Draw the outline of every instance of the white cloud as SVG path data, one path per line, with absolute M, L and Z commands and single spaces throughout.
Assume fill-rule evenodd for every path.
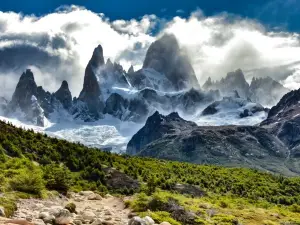
M 191 59 L 198 77 L 201 83 L 209 76 L 218 80 L 220 76 L 224 76 L 228 72 L 240 68 L 246 71 L 250 71 L 257 68 L 272 67 L 288 64 L 300 60 L 300 54 L 299 34 L 294 33 L 274 32 L 268 32 L 262 25 L 255 21 L 234 17 L 225 13 L 214 17 L 204 17 L 201 11 L 199 13 L 195 12 L 188 19 L 176 17 L 167 25 L 165 32 L 174 33 L 180 41 L 181 45 L 185 47 Z M 265 74 L 259 74 L 262 76 Z
M 136 69 L 141 67 L 147 50 L 150 44 L 164 32 L 170 32 L 175 34 L 181 45 L 187 51 L 201 84 L 210 76 L 217 80 L 230 71 L 240 68 L 246 71 L 268 67 L 273 67 L 291 63 L 300 60 L 300 54 L 299 33 L 293 33 L 268 31 L 264 26 L 255 21 L 232 16 L 225 13 L 211 17 L 205 17 L 201 10 L 197 10 L 188 18 L 174 17 L 170 22 L 152 15 L 146 15 L 139 19 L 110 21 L 104 14 L 93 12 L 81 7 L 73 6 L 65 6 L 50 14 L 40 17 L 19 14 L 12 12 L 0 12 L 0 68 L 1 74 L 9 74 L 5 76 L 0 74 L 2 95 L 9 96 L 14 88 L 17 81 L 23 70 L 27 67 L 33 67 L 38 85 L 43 85 L 48 91 L 54 91 L 59 88 L 62 80 L 68 80 L 73 95 L 78 95 L 82 87 L 85 67 L 95 47 L 99 44 L 103 46 L 105 59 L 110 58 L 119 62 L 127 69 L 132 63 Z M 288 87 L 293 88 L 300 87 L 299 74 L 295 72 L 284 76 L 282 82 Z M 274 69 L 274 77 L 278 77 L 276 71 Z M 261 72 L 261 76 L 267 75 Z
M 53 76 L 54 85 L 45 85 L 47 90 L 54 91 L 59 87 L 63 79 L 69 81 L 73 94 L 78 95 L 83 83 L 84 69 L 90 58 L 95 47 L 100 44 L 103 46 L 105 58 L 118 59 L 129 68 L 131 62 L 126 61 L 126 54 L 121 60 L 117 57 L 126 50 L 128 53 L 137 51 L 136 46 L 139 46 L 138 51 L 145 52 L 150 43 L 155 39 L 147 33 L 154 24 L 156 17 L 153 15 L 146 15 L 140 20 L 136 20 L 124 21 L 120 20 L 111 22 L 102 14 L 97 14 L 81 7 L 73 6 L 70 7 L 62 7 L 57 11 L 42 17 L 26 16 L 11 12 L 0 12 L 0 50 L 4 50 L 3 53 L 10 52 L 14 49 L 13 53 L 5 55 L 11 56 L 21 51 L 27 57 L 25 61 L 20 59 L 14 63 L 13 68 L 19 64 L 23 66 L 15 70 L 16 75 L 14 85 L 17 81 L 24 67 L 33 66 L 39 70 L 37 77 L 42 76 L 48 79 L 37 79 L 38 85 L 49 84 L 49 73 Z M 141 66 L 143 58 L 139 58 L 130 61 L 137 67 Z M 0 65 L 6 63 L 8 68 L 13 66 L 6 61 L 11 61 L 15 58 L 5 60 L 0 56 Z M 10 92 L 12 88 L 5 85 Z M 39 54 L 38 60 L 33 59 Z M 24 52 L 28 52 L 27 56 Z

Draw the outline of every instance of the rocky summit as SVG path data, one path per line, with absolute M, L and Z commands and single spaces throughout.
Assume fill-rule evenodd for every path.
M 199 84 L 196 77 L 194 70 L 189 60 L 187 55 L 185 55 L 180 47 L 178 42 L 176 38 L 173 34 L 165 34 L 159 39 L 153 43 L 152 43 L 147 52 L 145 60 L 143 66 L 144 69 L 151 68 L 160 73 L 165 75 L 167 79 L 171 82 L 175 89 L 178 90 L 189 88 L 199 88 Z
M 78 101 L 81 101 L 84 105 L 86 111 L 87 109 L 87 111 L 89 118 L 84 119 L 86 120 L 96 120 L 102 117 L 102 115 L 104 107 L 104 103 L 102 97 L 102 95 L 100 89 L 95 72 L 99 67 L 104 65 L 103 50 L 101 45 L 99 45 L 94 51 L 92 57 L 89 62 L 85 70 L 84 81 L 83 88 L 79 96 Z M 77 111 L 74 113 L 78 113 Z

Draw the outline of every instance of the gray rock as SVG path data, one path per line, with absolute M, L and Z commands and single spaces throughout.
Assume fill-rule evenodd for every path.
M 151 225 L 155 224 L 154 220 L 150 217 L 148 216 L 144 217 L 143 219 L 147 225 Z
M 93 195 L 94 195 L 94 192 L 92 191 L 80 191 L 79 194 L 86 197 Z
M 137 216 L 136 216 L 132 218 L 131 218 L 128 223 L 128 225 L 147 225 L 145 221 L 141 218 Z
M 5 212 L 4 207 L 0 206 L 0 217 L 6 217 L 6 216 Z
M 45 222 L 41 219 L 36 219 L 31 222 L 35 225 L 45 225 Z
M 64 209 L 60 209 L 62 210 L 58 210 L 60 211 L 54 215 L 55 217 L 55 223 L 59 225 L 63 225 L 72 223 L 73 220 L 72 217 L 71 213 L 68 210 Z
M 82 212 L 81 215 L 82 216 L 84 220 L 88 220 L 91 221 L 96 218 L 95 212 L 94 214 L 92 211 L 86 210 Z

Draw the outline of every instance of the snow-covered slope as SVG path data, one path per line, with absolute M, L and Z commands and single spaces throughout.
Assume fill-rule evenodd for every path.
M 131 122 L 122 122 L 119 120 L 110 116 L 106 116 L 103 120 L 96 122 L 87 123 L 78 121 L 61 121 L 58 123 L 52 123 L 48 121 L 46 122 L 45 127 L 37 126 L 31 122 L 17 118 L 11 118 L 0 116 L 0 120 L 4 121 L 9 122 L 18 127 L 25 129 L 31 129 L 37 132 L 45 133 L 50 136 L 68 140 L 72 142 L 78 142 L 85 145 L 111 151 L 114 152 L 121 153 L 125 152 L 127 143 L 130 139 L 144 124 L 138 124 Z

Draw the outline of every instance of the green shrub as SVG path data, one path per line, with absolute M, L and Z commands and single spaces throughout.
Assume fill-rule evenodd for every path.
M 7 217 L 11 217 L 17 209 L 17 207 L 16 203 L 14 199 L 12 199 L 5 197 L 0 197 L 0 206 L 4 207 L 4 210 Z
M 18 191 L 36 195 L 40 197 L 41 197 L 44 190 L 45 189 L 41 171 L 37 169 L 32 171 L 26 170 L 24 170 L 19 174 L 10 179 L 9 184 L 11 189 L 15 191 Z
M 76 205 L 73 203 L 69 203 L 65 206 L 65 210 L 66 209 L 70 212 L 72 213 L 76 213 Z
M 72 184 L 72 179 L 70 170 L 65 166 L 52 163 L 44 167 L 44 177 L 46 185 L 47 188 L 51 190 L 56 190 L 65 193 L 69 190 Z

